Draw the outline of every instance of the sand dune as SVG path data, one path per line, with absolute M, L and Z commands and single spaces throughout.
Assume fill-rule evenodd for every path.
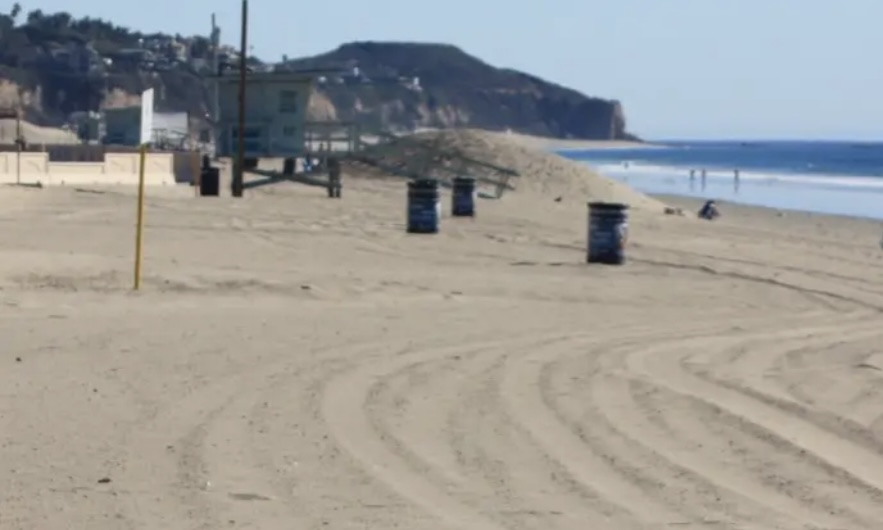
M 516 191 L 553 196 L 565 196 L 576 199 L 623 202 L 636 209 L 660 212 L 665 208 L 660 202 L 637 192 L 627 186 L 598 174 L 585 165 L 542 150 L 524 139 L 532 138 L 522 136 L 522 141 L 515 141 L 506 134 L 469 129 L 429 131 L 404 136 L 382 147 L 380 151 L 391 158 L 412 156 L 415 146 L 430 146 L 443 154 L 455 154 L 517 171 L 522 175 L 511 181 Z
M 522 190 L 499 201 L 480 201 L 477 220 L 443 219 L 442 234 L 423 237 L 404 234 L 404 182 L 348 178 L 342 200 L 328 200 L 322 190 L 286 183 L 250 191 L 247 199 L 194 199 L 190 188 L 152 190 L 148 200 L 144 291 L 130 294 L 135 190 L 0 189 L 0 331 L 4 340 L 0 382 L 0 529 L 384 528 L 437 529 L 799 529 L 818 528 L 879 529 L 883 523 L 883 327 L 883 257 L 876 223 L 724 206 L 726 218 L 713 224 L 637 209 L 625 267 L 584 265 L 585 204 L 578 195 L 555 204 L 540 190 Z
M 596 140 L 562 139 L 522 134 L 511 132 L 497 132 L 493 133 L 502 137 L 509 141 L 519 143 L 525 146 L 536 149 L 553 150 L 575 150 L 598 149 L 627 149 L 657 147 L 657 144 L 643 142 L 623 140 Z
M 600 140 L 566 139 L 532 135 L 508 131 L 481 131 L 485 134 L 497 136 L 510 142 L 517 143 L 530 148 L 543 150 L 602 149 L 643 148 L 657 146 L 646 142 L 623 140 Z M 414 131 L 418 133 L 435 132 L 445 130 L 434 128 L 421 128 Z

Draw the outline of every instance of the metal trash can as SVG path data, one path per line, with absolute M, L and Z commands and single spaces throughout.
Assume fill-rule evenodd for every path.
M 625 261 L 625 247 L 628 237 L 628 228 L 627 215 L 628 205 L 616 203 L 593 202 L 588 204 L 589 211 L 588 222 L 587 262 L 614 265 L 622 265 Z
M 209 196 L 216 197 L 220 195 L 220 170 L 216 167 L 202 167 L 200 174 L 200 180 L 199 184 L 200 196 Z
M 435 233 L 439 232 L 440 211 L 439 182 L 434 179 L 416 179 L 408 183 L 407 222 L 407 233 Z
M 454 177 L 452 185 L 452 206 L 451 215 L 457 217 L 475 217 L 475 196 L 476 180 L 471 177 Z

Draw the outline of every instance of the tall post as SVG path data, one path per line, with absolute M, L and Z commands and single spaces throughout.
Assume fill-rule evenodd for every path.
M 133 286 L 133 290 L 137 291 L 141 288 L 142 262 L 144 211 L 145 177 L 145 165 L 147 150 L 147 143 L 142 143 L 139 147 L 139 169 L 136 226 L 135 255 Z
M 221 74 L 219 66 L 220 29 L 216 25 L 215 13 L 211 17 L 212 69 L 213 82 L 212 107 L 212 113 L 211 117 L 213 134 L 212 139 L 215 146 L 215 160 L 217 157 L 218 147 L 221 141 L 225 141 L 221 136 L 218 126 L 220 122 L 220 114 L 219 77 Z
M 16 140 L 15 140 L 17 148 L 16 153 L 16 184 L 21 185 L 21 155 L 24 145 L 24 139 L 22 133 L 21 123 L 22 113 L 21 107 L 19 107 L 16 112 Z
M 238 110 L 238 134 L 237 159 L 234 168 L 234 172 L 232 186 L 232 195 L 235 197 L 242 197 L 244 189 L 245 129 L 246 94 L 247 48 L 247 22 L 248 0 L 242 0 L 241 29 L 239 87 Z

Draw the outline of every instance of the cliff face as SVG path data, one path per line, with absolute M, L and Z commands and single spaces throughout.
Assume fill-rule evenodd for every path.
M 287 68 L 342 68 L 344 75 L 327 78 L 316 90 L 333 105 L 337 119 L 353 120 L 372 127 L 395 129 L 467 127 L 495 130 L 511 129 L 515 132 L 565 138 L 598 139 L 633 139 L 627 132 L 622 106 L 617 101 L 588 97 L 578 92 L 518 71 L 496 68 L 450 45 L 402 43 L 360 42 L 346 44 L 331 52 L 286 63 Z M 313 110 L 321 114 L 318 104 Z M 327 115 L 327 102 L 322 105 Z
M 634 139 L 627 132 L 622 106 L 616 101 L 594 98 L 521 72 L 493 67 L 451 45 L 383 42 L 355 42 L 317 56 L 298 59 L 278 65 L 266 65 L 251 57 L 248 62 L 256 69 L 338 69 L 339 73 L 328 74 L 317 86 L 309 108 L 314 119 L 354 120 L 370 129 L 405 131 L 425 127 L 439 128 L 466 127 L 517 132 L 565 138 L 604 139 Z M 137 103 L 140 91 L 153 86 L 159 111 L 187 111 L 196 119 L 204 118 L 210 110 L 207 76 L 210 72 L 210 45 L 207 38 L 141 34 L 95 18 L 76 19 L 65 13 L 47 14 L 34 10 L 21 22 L 19 14 L 0 15 L 0 107 L 24 105 L 28 121 L 57 126 L 69 121 L 71 113 Z M 222 63 L 236 63 L 234 50 L 223 50 Z

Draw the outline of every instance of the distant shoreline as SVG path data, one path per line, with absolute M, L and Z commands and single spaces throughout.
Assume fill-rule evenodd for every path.
M 718 199 L 713 199 L 721 206 L 725 214 L 739 213 L 741 217 L 759 217 L 758 222 L 765 218 L 782 218 L 801 219 L 812 222 L 824 220 L 847 222 L 856 222 L 877 229 L 880 225 L 881 219 L 864 215 L 845 213 L 836 213 L 814 210 L 809 208 L 768 206 L 760 204 L 734 201 L 730 198 Z M 688 212 L 697 212 L 708 199 L 672 193 L 646 193 L 646 195 L 663 202 L 670 206 L 679 207 Z
M 505 133 L 495 132 L 501 136 L 527 147 L 555 151 L 569 151 L 595 149 L 635 149 L 664 148 L 664 145 L 636 141 L 614 140 L 596 140 L 562 139 L 513 133 Z
M 512 132 L 503 132 L 496 130 L 476 129 L 488 134 L 494 135 L 525 147 L 547 151 L 570 151 L 596 149 L 634 149 L 665 148 L 665 145 L 637 141 L 611 140 L 564 139 Z M 443 130 L 452 130 L 454 129 L 421 128 L 407 134 L 418 134 L 422 132 L 433 132 Z

